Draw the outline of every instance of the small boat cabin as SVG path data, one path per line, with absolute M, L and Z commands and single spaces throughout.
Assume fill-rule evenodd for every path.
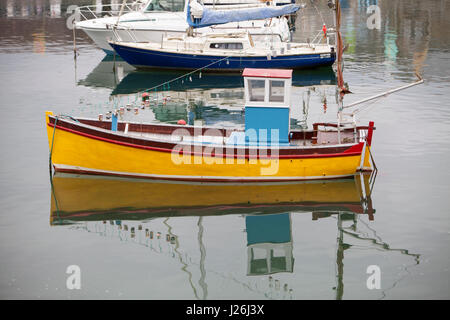
M 290 121 L 290 102 L 292 79 L 292 70 L 272 69 L 254 69 L 246 68 L 243 72 L 245 92 L 245 130 L 251 134 L 254 129 L 255 138 L 257 139 L 253 141 L 259 144 L 266 142 L 271 144 L 276 143 L 289 143 Z M 252 141 L 252 137 L 247 137 L 248 143 Z

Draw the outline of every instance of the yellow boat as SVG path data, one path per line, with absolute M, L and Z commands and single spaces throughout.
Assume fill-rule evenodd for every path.
M 369 175 L 358 175 L 353 178 L 323 181 L 288 182 L 272 184 L 268 183 L 188 183 L 104 176 L 82 175 L 66 173 L 56 173 L 52 179 L 51 210 L 51 224 L 58 224 L 69 221 L 134 220 L 141 220 L 158 217 L 219 215 L 230 214 L 270 214 L 297 211 L 306 211 L 313 212 L 313 219 L 330 212 L 346 212 L 369 215 L 372 220 L 374 211 L 372 207 L 370 195 Z
M 76 118 L 55 115 L 51 112 L 46 112 L 46 123 L 51 161 L 56 172 L 65 172 L 190 181 L 258 182 L 293 181 L 342 178 L 355 175 L 359 171 L 371 171 L 370 150 L 374 126 L 372 121 L 366 126 L 357 126 L 356 122 L 346 126 L 341 123 L 315 123 L 312 130 L 290 130 L 290 97 L 292 70 L 245 69 L 243 73 L 245 92 L 245 128 L 230 129 L 184 125 L 148 124 L 118 121 L 118 111 L 114 112 L 111 120 Z

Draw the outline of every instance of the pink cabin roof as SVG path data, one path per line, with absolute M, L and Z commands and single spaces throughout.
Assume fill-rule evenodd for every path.
M 263 69 L 249 68 L 245 68 L 242 74 L 243 77 L 253 77 L 274 78 L 285 78 L 287 79 L 292 78 L 292 72 L 294 71 L 287 69 Z

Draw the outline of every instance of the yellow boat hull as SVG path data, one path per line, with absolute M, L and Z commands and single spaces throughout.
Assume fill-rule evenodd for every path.
M 194 154 L 174 157 L 173 153 L 159 150 L 155 148 L 142 148 L 127 144 L 118 144 L 107 140 L 81 134 L 49 124 L 49 116 L 53 114 L 49 111 L 46 116 L 48 140 L 51 153 L 51 160 L 56 171 L 149 178 L 178 180 L 199 181 L 288 181 L 341 178 L 354 175 L 360 169 L 361 159 L 361 152 L 347 154 L 304 157 L 297 158 L 293 157 L 263 158 L 253 159 L 249 158 L 229 157 L 225 158 L 202 154 L 198 155 Z M 366 154 L 363 167 L 370 168 L 368 150 L 366 146 Z

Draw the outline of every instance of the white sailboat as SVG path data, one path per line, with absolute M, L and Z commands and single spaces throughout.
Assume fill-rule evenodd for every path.
M 77 13 L 81 19 L 75 23 L 75 28 L 84 31 L 95 43 L 99 47 L 108 54 L 112 54 L 113 50 L 107 41 L 116 40 L 128 42 L 160 42 L 163 36 L 178 36 L 184 34 L 189 27 L 186 20 L 188 0 L 149 0 L 145 3 L 121 4 L 117 3 L 109 5 L 104 5 L 100 8 L 93 6 L 79 7 Z M 264 20 L 245 21 L 229 23 L 219 26 L 213 26 L 196 29 L 196 34 L 205 34 L 215 32 L 228 33 L 237 29 L 249 31 L 255 40 L 268 41 L 287 41 L 291 37 L 287 19 L 283 17 Z M 211 8 L 218 9 L 248 8 L 265 6 L 266 4 L 256 0 L 205 0 L 204 5 Z M 270 6 L 291 1 L 289 0 L 278 0 L 277 2 L 269 0 Z

